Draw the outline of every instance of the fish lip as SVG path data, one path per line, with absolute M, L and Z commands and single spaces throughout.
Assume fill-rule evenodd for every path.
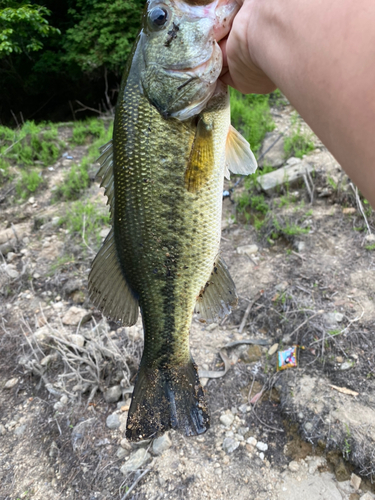
M 185 74 L 196 73 L 201 68 L 203 69 L 211 61 L 214 56 L 214 50 L 213 50 L 208 58 L 204 61 L 198 65 L 194 67 L 187 67 L 182 65 L 181 63 L 176 65 L 166 67 L 162 67 L 165 72 L 173 74 L 178 73 L 187 73 Z

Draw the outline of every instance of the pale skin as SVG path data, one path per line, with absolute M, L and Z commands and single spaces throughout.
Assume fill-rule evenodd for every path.
M 233 22 L 232 28 L 227 39 L 221 42 L 224 59 L 224 66 L 221 80 L 244 93 L 268 93 L 278 87 L 335 157 L 371 205 L 375 209 L 375 2 L 371 0 L 356 2 L 352 0 L 237 0 L 241 7 Z

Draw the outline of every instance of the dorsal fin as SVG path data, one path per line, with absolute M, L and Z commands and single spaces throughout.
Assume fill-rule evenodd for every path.
M 110 317 L 114 320 L 120 320 L 124 326 L 131 326 L 135 324 L 137 320 L 139 311 L 137 299 L 127 283 L 118 260 L 113 230 L 112 228 L 93 262 L 91 271 L 89 275 L 89 281 L 88 286 L 90 299 L 106 315 Z
M 236 174 L 248 175 L 254 173 L 257 168 L 257 162 L 255 157 L 250 148 L 249 144 L 243 136 L 231 125 L 230 126 L 227 137 L 226 146 L 226 165 L 228 170 Z M 230 174 L 226 171 L 226 177 Z
M 106 188 L 104 193 L 108 198 L 107 203 L 110 207 L 110 212 L 113 217 L 114 205 L 114 187 L 113 164 L 113 149 L 112 140 L 111 140 L 99 149 L 101 154 L 97 161 L 101 164 L 96 177 L 101 179 L 101 183 L 100 186 Z

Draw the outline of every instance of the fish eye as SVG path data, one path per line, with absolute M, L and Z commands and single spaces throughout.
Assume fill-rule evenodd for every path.
M 166 8 L 156 7 L 149 12 L 148 17 L 149 24 L 152 30 L 159 30 L 163 28 L 168 21 L 169 19 L 169 14 Z

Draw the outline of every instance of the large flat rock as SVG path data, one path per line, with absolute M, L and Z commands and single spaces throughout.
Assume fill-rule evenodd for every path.
M 291 185 L 303 177 L 308 172 L 313 172 L 313 166 L 306 161 L 302 161 L 294 158 L 294 162 L 262 176 L 258 177 L 258 181 L 261 188 L 264 192 L 271 194 L 279 186 L 287 184 Z

